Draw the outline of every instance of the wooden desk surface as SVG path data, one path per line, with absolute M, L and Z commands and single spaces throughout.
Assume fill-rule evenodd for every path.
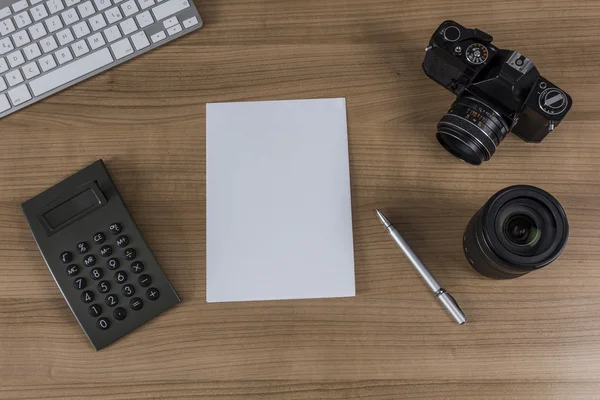
M 600 8 L 598 1 L 558 1 L 508 0 L 483 5 L 472 1 L 309 0 L 301 1 L 197 0 L 206 23 L 204 29 L 103 74 L 0 121 L 0 398 L 83 398 L 348 399 L 447 398 L 470 399 L 571 399 L 600 398 L 600 183 L 600 53 L 598 47 Z M 228 304 L 205 303 L 205 102 L 306 98 L 347 97 L 348 106 L 356 264 L 357 297 L 352 299 Z M 104 159 L 133 214 L 182 299 L 181 304 L 99 353 L 94 352 L 63 300 L 36 247 L 20 209 L 20 203 L 98 158 Z M 531 57 L 545 76 L 569 92 L 576 104 L 565 122 L 542 145 L 529 145 L 510 135 L 485 167 L 470 167 L 449 156 L 435 141 L 435 125 L 454 97 L 426 77 L 421 70 L 423 50 L 434 29 L 446 18 L 493 33 L 499 47 L 517 49 Z M 487 280 L 469 269 L 461 250 L 461 234 L 471 216 L 498 189 L 517 183 L 537 184 L 555 195 L 564 205 L 571 223 L 571 238 L 562 258 L 544 270 L 511 282 Z M 386 211 L 436 276 L 455 295 L 471 320 L 466 326 L 456 326 L 436 304 L 403 255 L 387 237 L 372 211 L 377 207 Z

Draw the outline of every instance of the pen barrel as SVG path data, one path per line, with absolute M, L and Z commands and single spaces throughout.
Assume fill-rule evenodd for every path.
M 438 299 L 458 324 L 461 325 L 467 322 L 467 318 L 452 296 L 444 289 L 440 288 L 436 294 L 437 299 Z

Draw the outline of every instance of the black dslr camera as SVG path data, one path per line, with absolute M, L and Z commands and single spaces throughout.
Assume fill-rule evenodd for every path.
M 541 76 L 533 62 L 517 51 L 499 49 L 492 44 L 492 36 L 477 29 L 468 29 L 453 21 L 445 21 L 434 33 L 427 48 L 423 68 L 427 76 L 455 94 L 457 98 L 446 115 L 442 117 L 438 125 L 437 140 L 452 154 L 470 164 L 478 165 L 490 159 L 498 146 L 511 130 L 526 142 L 540 142 L 556 128 L 571 108 L 572 101 L 569 95 Z

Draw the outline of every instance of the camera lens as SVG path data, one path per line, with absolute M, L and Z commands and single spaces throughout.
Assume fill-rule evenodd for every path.
M 470 164 L 477 165 L 489 160 L 495 152 L 497 147 L 510 131 L 510 127 L 500 114 L 482 100 L 471 97 L 459 97 L 453 104 L 447 114 L 443 116 L 438 124 L 437 140 L 448 151 L 455 156 Z
M 567 242 L 569 227 L 566 215 L 560 203 L 550 194 L 534 186 L 513 186 L 498 192 L 476 213 L 469 223 L 465 232 L 463 242 L 465 255 L 474 269 L 483 275 L 498 279 L 509 279 L 518 277 L 546 266 L 554 261 L 562 252 Z

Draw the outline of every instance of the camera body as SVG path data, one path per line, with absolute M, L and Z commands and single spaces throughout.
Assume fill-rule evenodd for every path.
M 517 51 L 499 49 L 492 44 L 492 36 L 478 29 L 468 29 L 453 21 L 445 21 L 434 33 L 429 43 L 423 65 L 423 69 L 426 75 L 456 95 L 458 100 L 469 99 L 454 105 L 448 114 L 452 114 L 445 126 L 450 127 L 451 135 L 456 136 L 456 131 L 474 131 L 468 121 L 484 131 L 476 134 L 475 145 L 465 144 L 473 150 L 477 146 L 484 153 L 483 162 L 490 158 L 496 147 L 503 139 L 511 131 L 527 142 L 540 142 L 559 125 L 572 106 L 572 100 L 569 95 L 546 79 L 542 77 L 532 61 Z M 438 130 L 438 140 L 449 150 L 454 153 L 469 149 L 448 149 L 456 144 L 463 146 L 462 142 L 465 137 L 460 137 L 458 141 L 451 137 L 451 143 L 445 143 L 440 139 Z

